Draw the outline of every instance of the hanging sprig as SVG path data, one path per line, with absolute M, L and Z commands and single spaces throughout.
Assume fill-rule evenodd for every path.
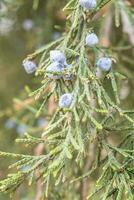
M 128 181 L 130 183 L 133 179 L 133 168 L 128 161 L 133 162 L 133 158 L 134 152 L 132 148 L 133 142 L 132 137 L 128 137 L 129 133 L 127 131 L 127 142 L 127 148 L 122 148 L 124 141 L 120 143 L 118 147 L 111 144 L 108 140 L 109 135 L 114 131 L 122 134 L 122 130 L 118 129 L 116 125 L 116 115 L 120 120 L 125 120 L 129 123 L 131 130 L 133 130 L 134 120 L 125 110 L 121 108 L 118 92 L 118 85 L 117 80 L 120 73 L 116 72 L 114 59 L 105 48 L 100 45 L 99 37 L 95 32 L 92 21 L 98 20 L 94 16 L 106 5 L 113 1 L 107 0 L 98 1 L 94 0 L 70 0 L 63 10 L 68 13 L 68 25 L 67 30 L 63 37 L 43 47 L 27 57 L 23 62 L 24 68 L 28 74 L 35 72 L 36 75 L 42 77 L 42 85 L 29 95 L 29 96 L 41 102 L 38 110 L 34 110 L 35 118 L 38 118 L 42 113 L 50 98 L 53 97 L 57 105 L 57 109 L 48 124 L 43 130 L 40 138 L 35 137 L 25 133 L 25 137 L 17 140 L 17 142 L 32 145 L 43 143 L 45 147 L 45 151 L 43 155 L 39 156 L 32 156 L 0 152 L 1 156 L 16 158 L 20 160 L 9 167 L 17 167 L 18 173 L 12 175 L 6 179 L 0 182 L 0 192 L 14 191 L 27 177 L 34 175 L 37 168 L 40 171 L 42 182 L 46 184 L 46 196 L 49 196 L 49 186 L 51 186 L 51 179 L 54 179 L 56 187 L 61 181 L 64 182 L 70 179 L 66 169 L 73 172 L 72 165 L 77 166 L 79 170 L 88 156 L 88 145 L 97 143 L 96 147 L 98 151 L 95 157 L 92 168 L 85 174 L 73 180 L 77 181 L 89 177 L 92 173 L 98 169 L 102 172 L 96 183 L 95 191 L 86 198 L 91 200 L 97 194 L 103 190 L 105 191 L 101 199 L 105 200 L 113 195 L 120 200 L 125 192 L 129 189 L 129 198 L 132 199 L 132 190 L 126 186 Z M 110 91 L 105 87 L 104 78 L 112 86 Z M 116 26 L 119 26 L 118 13 L 116 9 Z M 106 152 L 104 158 L 101 157 L 102 151 Z M 25 171 L 21 171 L 25 166 L 29 168 Z M 39 2 L 35 1 L 35 10 Z M 96 75 L 98 70 L 101 75 Z M 95 58 L 90 60 L 91 55 Z M 124 160 L 120 163 L 120 158 Z

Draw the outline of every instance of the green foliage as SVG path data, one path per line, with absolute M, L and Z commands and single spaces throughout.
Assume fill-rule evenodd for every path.
M 27 179 L 30 184 L 40 179 L 44 185 L 45 189 L 45 193 L 42 192 L 42 200 L 46 196 L 50 199 L 114 199 L 119 200 L 123 199 L 133 200 L 134 194 L 134 137 L 133 133 L 134 127 L 134 110 L 128 110 L 121 100 L 119 93 L 121 83 L 131 77 L 131 70 L 124 66 L 128 63 L 131 69 L 131 56 L 133 47 L 124 36 L 120 36 L 123 42 L 118 42 L 118 31 L 122 33 L 122 26 L 120 4 L 125 8 L 126 15 L 131 18 L 133 15 L 130 8 L 124 4 L 126 2 L 105 0 L 98 1 L 98 7 L 90 12 L 84 11 L 80 6 L 78 0 L 70 0 L 63 9 L 67 16 L 66 31 L 61 38 L 46 45 L 37 50 L 26 58 L 34 60 L 38 63 L 38 69 L 35 75 L 39 77 L 41 84 L 33 93 L 28 87 L 26 90 L 33 102 L 32 104 L 23 103 L 23 108 L 16 117 L 20 118 L 25 118 L 25 123 L 30 125 L 24 138 L 16 139 L 17 143 L 23 143 L 29 146 L 43 144 L 44 149 L 41 155 L 27 155 L 1 152 L 0 157 L 11 157 L 18 160 L 9 168 L 17 168 L 16 172 L 8 175 L 8 177 L 0 182 L 0 191 L 7 193 L 14 193 L 19 186 Z M 98 27 L 105 26 L 106 17 L 98 17 L 107 5 L 110 12 L 114 10 L 115 17 L 114 22 L 109 46 L 99 45 L 90 49 L 85 46 L 85 38 L 88 33 L 93 30 L 99 34 Z M 72 69 L 61 72 L 64 76 L 71 73 L 73 77 L 72 80 L 67 81 L 62 78 L 59 80 L 51 80 L 47 75 L 46 69 L 50 64 L 49 54 L 52 49 L 57 49 L 63 51 L 67 58 L 67 62 L 72 65 Z M 57 106 L 55 113 L 51 116 L 47 109 L 49 100 L 53 97 L 56 104 L 61 96 L 61 95 L 68 92 L 73 94 L 73 101 L 71 107 L 66 109 L 61 109 Z M 97 71 L 96 62 L 100 55 L 111 57 L 113 61 L 113 68 L 109 73 L 104 73 L 100 76 Z M 45 116 L 49 122 L 46 128 L 37 128 L 36 123 L 37 118 Z M 38 9 L 39 1 L 34 1 L 34 9 Z M 87 180 L 87 189 L 83 197 L 84 184 Z M 127 60 L 123 61 L 123 54 L 126 54 Z M 93 186 L 90 187 L 90 182 L 93 182 Z M 35 133 L 39 133 L 38 138 Z M 102 38 L 104 33 L 101 32 Z M 37 169 L 39 172 L 37 176 Z M 26 170 L 21 169 L 26 168 Z

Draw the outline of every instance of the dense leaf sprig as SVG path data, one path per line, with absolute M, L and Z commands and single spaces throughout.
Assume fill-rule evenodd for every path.
M 109 47 L 101 46 L 99 42 L 90 47 L 86 45 L 86 38 L 89 33 L 91 34 L 96 31 L 94 25 L 98 19 L 97 15 L 107 4 L 112 7 L 112 1 L 108 0 L 99 0 L 97 6 L 90 11 L 84 10 L 80 5 L 78 0 L 70 0 L 63 10 L 67 13 L 68 24 L 66 31 L 61 38 L 43 47 L 27 57 L 25 61 L 39 62 L 36 76 L 41 76 L 43 80 L 41 87 L 28 95 L 40 102 L 40 107 L 33 111 L 37 118 L 43 113 L 44 106 L 52 96 L 58 104 L 59 99 L 65 94 L 72 94 L 71 103 L 69 102 L 68 106 L 57 106 L 55 113 L 49 121 L 48 125 L 42 132 L 41 137 L 35 137 L 25 133 L 25 138 L 18 139 L 17 142 L 31 145 L 35 145 L 41 143 L 45 145 L 45 153 L 39 156 L 24 155 L 1 152 L 1 156 L 17 158 L 19 160 L 9 167 L 17 167 L 18 171 L 16 174 L 11 174 L 7 179 L 0 181 L 0 192 L 14 192 L 25 179 L 29 179 L 30 184 L 35 179 L 41 179 L 46 187 L 46 196 L 50 197 L 49 188 L 54 191 L 53 181 L 57 185 L 63 181 L 64 185 L 71 183 L 76 183 L 87 178 L 92 176 L 94 172 L 98 172 L 96 184 L 94 192 L 90 192 L 86 199 L 94 199 L 100 195 L 99 199 L 107 199 L 112 197 L 118 200 L 122 199 L 123 195 L 128 199 L 133 200 L 133 194 L 134 185 L 133 176 L 133 167 L 134 149 L 133 136 L 134 122 L 133 115 L 131 115 L 121 107 L 118 89 L 119 80 L 125 77 L 119 72 L 115 62 L 114 56 L 116 52 L 116 47 Z M 65 55 L 67 62 L 71 67 L 65 67 L 60 70 L 51 70 L 49 76 L 47 68 L 52 61 L 49 55 L 51 50 L 57 50 L 61 52 Z M 77 172 L 83 169 L 87 160 L 90 160 L 89 149 L 90 145 L 94 145 L 96 153 L 90 167 L 84 175 Z M 116 146 L 110 142 L 111 135 L 123 135 L 122 141 Z M 38 169 L 40 173 L 39 177 L 36 177 L 36 170 Z M 105 86 L 105 82 L 110 86 L 110 91 Z M 71 79 L 67 80 L 64 78 L 71 75 Z M 99 58 L 105 58 L 101 64 Z M 23 171 L 23 167 L 28 167 L 28 169 Z

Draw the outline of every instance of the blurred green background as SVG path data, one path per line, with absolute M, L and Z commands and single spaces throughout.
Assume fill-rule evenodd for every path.
M 28 54 L 34 52 L 34 50 L 49 42 L 50 41 L 58 39 L 61 35 L 64 28 L 64 23 L 65 17 L 62 11 L 63 5 L 65 5 L 65 1 L 61 1 L 55 2 L 55 0 L 46 0 L 40 1 L 36 0 L 30 0 L 26 1 L 20 0 L 12 0 L 8 1 L 0 0 L 0 73 L 0 138 L 0 150 L 4 151 L 15 152 L 21 152 L 26 153 L 26 149 L 22 146 L 20 149 L 18 144 L 17 146 L 14 141 L 18 136 L 16 128 L 10 119 L 13 103 L 13 98 L 16 97 L 23 96 L 24 87 L 27 85 L 31 86 L 34 85 L 34 75 L 27 75 L 22 66 L 22 62 Z M 15 199 L 28 200 L 33 199 L 34 195 L 35 195 L 34 188 L 27 192 L 27 188 L 24 184 L 21 189 L 21 194 L 13 198 Z M 7 173 L 12 172 L 8 169 L 8 165 L 12 163 L 12 159 L 1 159 L 0 164 L 0 179 L 6 178 Z M 8 195 L 0 195 L 0 200 L 7 200 L 9 199 Z

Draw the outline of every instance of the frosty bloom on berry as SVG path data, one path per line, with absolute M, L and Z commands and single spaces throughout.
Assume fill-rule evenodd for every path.
M 112 67 L 112 62 L 111 58 L 105 57 L 103 57 L 99 59 L 97 63 L 97 65 L 101 70 L 105 71 L 109 71 Z
M 33 28 L 34 24 L 33 20 L 29 19 L 28 19 L 24 20 L 24 21 L 22 25 L 22 26 L 25 31 L 29 31 Z
M 8 119 L 5 123 L 5 125 L 4 123 L 5 128 L 10 129 L 12 129 L 16 127 L 16 122 L 14 120 L 10 119 Z
M 54 41 L 60 38 L 61 37 L 61 33 L 56 31 L 55 31 L 52 36 L 52 40 L 54 40 Z
M 36 63 L 30 60 L 24 60 L 23 62 L 23 66 L 25 70 L 28 74 L 30 74 L 36 71 L 37 67 Z
M 48 77 L 52 79 L 58 79 L 62 77 L 63 76 L 59 74 L 62 73 L 64 69 L 63 68 L 61 64 L 57 62 L 53 62 L 52 64 L 48 66 L 46 70 L 47 74 Z
M 57 62 L 63 65 L 66 65 L 66 58 L 63 52 L 62 52 L 58 50 L 53 50 L 51 51 L 50 52 L 50 58 L 51 62 Z
M 23 124 L 19 124 L 16 129 L 16 131 L 18 134 L 18 135 L 22 137 L 23 135 L 24 137 L 24 134 L 27 130 L 28 126 L 27 128 L 27 125 Z
M 37 126 L 41 128 L 45 127 L 47 124 L 47 120 L 44 118 L 39 118 L 37 121 Z
M 60 97 L 59 102 L 59 107 L 62 108 L 66 108 L 70 107 L 71 104 L 73 99 L 73 95 L 71 93 L 68 93 L 64 94 Z
M 86 38 L 86 45 L 90 47 L 92 47 L 96 46 L 99 42 L 99 40 L 96 34 L 95 33 L 91 33 L 87 35 Z
M 97 4 L 96 0 L 80 0 L 80 4 L 83 8 L 87 10 L 91 10 L 95 8 L 97 5 Z

